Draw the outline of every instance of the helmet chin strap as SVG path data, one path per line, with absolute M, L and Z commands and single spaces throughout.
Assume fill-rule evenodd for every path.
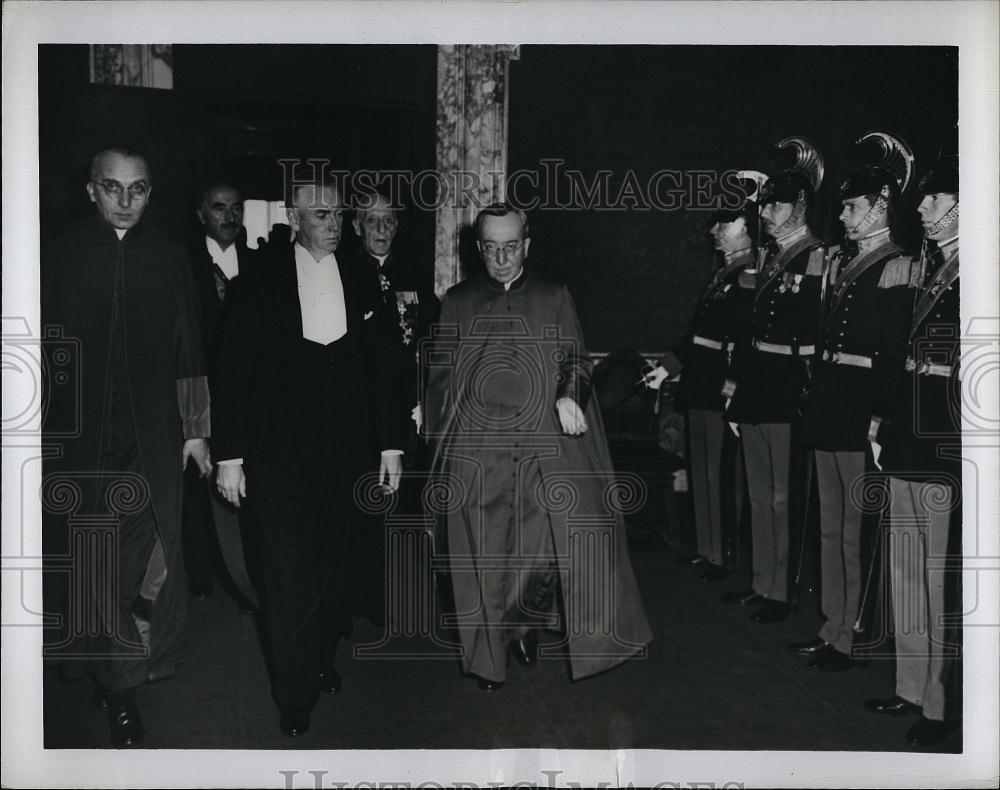
M 887 185 L 883 185 L 875 202 L 870 208 L 863 219 L 854 228 L 850 229 L 849 234 L 852 235 L 862 236 L 873 224 L 881 219 L 886 213 L 890 191 Z
M 959 217 L 959 205 L 957 201 L 954 206 L 933 224 L 924 230 L 924 236 L 931 239 L 955 223 Z
M 795 230 L 806 210 L 806 202 L 804 190 L 799 189 L 797 193 L 796 199 L 789 217 L 779 225 L 774 228 L 771 234 L 774 238 L 778 238 Z

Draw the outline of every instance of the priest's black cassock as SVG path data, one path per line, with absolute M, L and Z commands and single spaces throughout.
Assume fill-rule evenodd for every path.
M 142 221 L 118 238 L 114 229 L 95 216 L 42 249 L 42 315 L 47 331 L 62 333 L 43 342 L 47 360 L 45 439 L 59 454 L 48 461 L 43 486 L 43 521 L 48 566 L 60 568 L 48 577 L 46 609 L 62 614 L 61 628 L 49 635 L 47 655 L 63 659 L 64 675 L 75 676 L 90 668 L 105 688 L 123 689 L 172 674 L 182 652 L 185 594 L 180 536 L 183 440 L 209 436 L 208 391 L 201 346 L 198 305 L 187 252 Z

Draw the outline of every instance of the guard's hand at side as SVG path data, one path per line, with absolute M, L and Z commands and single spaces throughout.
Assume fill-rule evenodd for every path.
M 240 507 L 240 497 L 246 497 L 246 481 L 242 464 L 218 464 L 216 485 L 221 496 L 228 502 L 236 507 Z
M 186 468 L 189 459 L 193 459 L 198 466 L 201 478 L 205 478 L 211 473 L 212 465 L 209 446 L 207 441 L 203 438 L 195 438 L 184 441 L 182 452 L 182 470 Z
M 382 454 L 380 464 L 379 479 L 388 492 L 394 492 L 398 490 L 400 482 L 402 470 L 402 454 Z
M 415 424 L 417 433 L 421 433 L 423 417 L 422 416 L 422 405 L 418 402 L 411 411 L 411 418 Z
M 556 406 L 562 430 L 566 434 L 574 436 L 581 435 L 587 431 L 588 427 L 583 412 L 575 401 L 569 397 L 563 397 L 556 401 Z

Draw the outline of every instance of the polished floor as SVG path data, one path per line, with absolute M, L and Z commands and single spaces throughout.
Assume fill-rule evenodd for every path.
M 863 711 L 862 702 L 869 697 L 893 693 L 893 665 L 884 645 L 882 658 L 844 672 L 824 674 L 806 669 L 805 659 L 788 652 L 785 644 L 816 635 L 820 622 L 813 593 L 805 589 L 800 613 L 778 624 L 760 625 L 748 620 L 748 610 L 719 601 L 721 591 L 749 586 L 748 570 L 738 571 L 725 581 L 705 583 L 698 568 L 675 563 L 678 552 L 653 531 L 631 540 L 632 556 L 655 636 L 646 656 L 576 684 L 569 680 L 565 659 L 555 655 L 527 668 L 511 662 L 507 685 L 494 693 L 483 693 L 473 680 L 461 677 L 456 659 L 428 637 L 382 639 L 386 631 L 365 620 L 356 621 L 352 636 L 341 646 L 338 664 L 345 685 L 341 695 L 321 698 L 308 733 L 294 740 L 281 735 L 253 615 L 241 614 L 221 584 L 207 600 L 189 600 L 188 657 L 176 677 L 140 688 L 138 699 L 147 733 L 145 748 L 264 749 L 526 748 L 531 747 L 596 749 L 625 748 L 685 749 L 922 751 L 907 745 L 903 737 L 914 718 L 888 718 Z M 106 713 L 92 706 L 90 680 L 61 681 L 55 667 L 45 669 L 45 747 L 104 748 L 110 746 Z M 961 752 L 960 729 L 934 751 Z

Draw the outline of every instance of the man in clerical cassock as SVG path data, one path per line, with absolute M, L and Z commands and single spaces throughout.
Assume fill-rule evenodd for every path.
M 95 703 L 110 710 L 112 741 L 118 746 L 137 746 L 145 736 L 136 701 L 136 689 L 145 682 L 170 676 L 183 655 L 181 642 L 185 605 L 181 535 L 182 470 L 192 458 L 203 476 L 208 474 L 209 397 L 201 346 L 198 307 L 187 253 L 142 219 L 153 189 L 148 162 L 132 149 L 118 147 L 101 150 L 92 160 L 87 191 L 97 213 L 44 250 L 42 265 L 42 304 L 44 325 L 75 344 L 81 376 L 75 389 L 61 386 L 58 377 L 49 382 L 48 439 L 57 439 L 52 426 L 75 424 L 77 430 L 63 439 L 61 457 L 52 462 L 43 490 L 49 556 L 60 545 L 82 552 L 68 602 L 52 601 L 52 609 L 65 609 L 72 638 L 50 646 L 47 654 L 63 658 L 64 675 L 77 675 L 89 666 L 96 676 Z
M 546 645 L 542 656 L 568 653 L 573 680 L 613 667 L 644 650 L 651 634 L 631 566 L 622 517 L 623 492 L 613 473 L 601 419 L 591 395 L 592 362 L 585 347 L 572 298 L 564 286 L 552 284 L 523 267 L 530 243 L 525 213 L 502 203 L 481 210 L 476 222 L 478 244 L 487 270 L 449 289 L 427 355 L 426 429 L 435 450 L 433 470 L 447 495 L 440 503 L 436 546 L 447 551 L 464 672 L 477 678 L 480 688 L 490 692 L 506 682 L 508 649 L 522 665 L 533 663 L 539 654 L 538 629 L 562 627 L 560 644 Z
M 267 645 L 281 730 L 291 737 L 307 731 L 320 693 L 336 694 L 342 683 L 334 664 L 335 651 L 349 607 L 350 534 L 357 516 L 356 489 L 375 470 L 393 491 L 400 476 L 402 406 L 375 317 L 374 295 L 356 266 L 341 265 L 334 254 L 342 235 L 343 204 L 336 188 L 320 178 L 310 183 L 295 182 L 286 202 L 294 243 L 282 249 L 269 245 L 270 259 L 241 277 L 222 342 L 216 397 L 214 452 L 219 461 L 217 485 L 224 498 L 237 507 L 245 495 L 254 499 Z

